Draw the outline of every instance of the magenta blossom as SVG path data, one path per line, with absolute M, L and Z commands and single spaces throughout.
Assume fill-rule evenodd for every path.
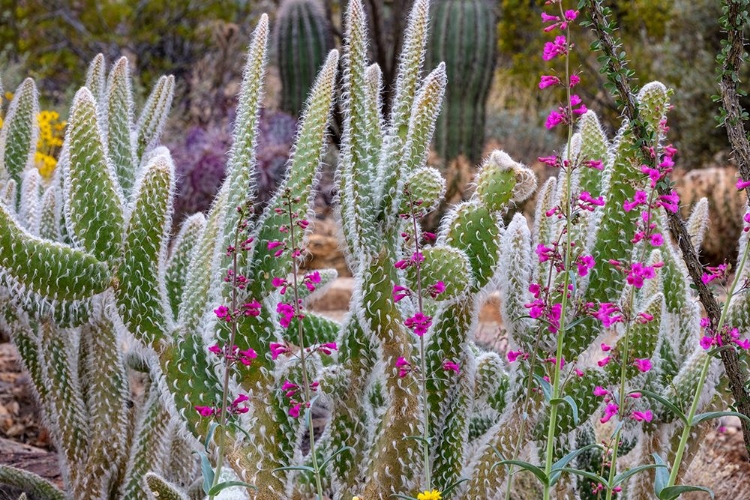
M 414 331 L 415 335 L 422 337 L 427 331 L 432 323 L 432 318 L 418 311 L 414 316 L 407 318 L 404 322 L 405 326 L 406 326 Z
M 399 357 L 394 365 L 399 369 L 399 378 L 403 378 L 409 374 L 412 370 L 411 363 L 404 358 L 403 357 Z
M 551 86 L 560 84 L 560 80 L 558 77 L 550 75 L 542 75 L 539 85 L 539 89 L 544 89 Z
M 435 283 L 435 284 L 428 287 L 428 292 L 433 299 L 434 299 L 445 291 L 446 288 L 444 282 L 440 281 L 439 281 Z
M 460 370 L 460 368 L 458 364 L 454 362 L 449 360 L 445 360 L 443 363 L 443 369 L 447 371 L 452 371 L 456 373 L 457 374 L 459 374 Z
M 222 305 L 213 310 L 218 319 L 223 319 L 228 322 L 232 320 L 231 314 L 229 310 L 226 306 Z
M 650 359 L 645 358 L 643 359 L 635 359 L 633 363 L 633 364 L 640 372 L 645 373 L 651 370 L 652 368 L 652 364 L 650 360 Z
M 195 410 L 197 410 L 200 416 L 203 417 L 209 417 L 214 415 L 216 410 L 212 407 L 206 406 L 194 406 Z
M 288 414 L 293 418 L 298 418 L 300 415 L 301 404 L 299 403 L 298 403 L 294 405 L 289 409 Z
M 243 304 L 242 309 L 243 307 L 243 314 L 246 316 L 251 316 L 255 317 L 259 316 L 262 306 L 257 300 L 252 300 L 251 302 Z
M 600 386 L 596 386 L 593 391 L 593 394 L 598 397 L 602 397 L 607 395 L 610 392 Z
M 738 190 L 742 190 L 747 188 L 750 187 L 750 181 L 745 181 L 741 178 L 737 180 L 736 187 Z
M 635 411 L 631 414 L 631 418 L 632 418 L 637 421 L 642 421 L 651 422 L 653 419 L 653 413 L 650 411 L 652 410 L 648 410 L 644 412 L 639 411 Z
M 336 342 L 331 342 L 322 344 L 318 347 L 318 351 L 325 355 L 331 355 L 332 351 L 337 350 L 337 346 Z
M 619 406 L 613 403 L 609 403 L 605 409 L 605 415 L 600 420 L 601 423 L 607 423 L 613 416 L 617 414 L 619 410 Z
M 270 343 L 270 349 L 273 361 L 275 360 L 281 355 L 290 352 L 289 348 L 286 344 L 278 343 Z

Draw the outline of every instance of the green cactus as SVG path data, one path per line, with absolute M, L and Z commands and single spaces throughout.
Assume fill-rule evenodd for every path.
M 314 83 L 318 72 L 325 61 L 327 53 L 333 48 L 333 36 L 323 9 L 317 0 L 284 0 L 279 7 L 277 15 L 274 44 L 277 56 L 281 85 L 281 109 L 295 116 L 299 116 L 303 110 L 309 93 Z
M 449 161 L 463 154 L 473 163 L 480 161 L 484 145 L 484 133 L 486 113 L 485 106 L 495 69 L 496 19 L 493 3 L 485 0 L 435 0 L 432 6 L 431 16 L 434 21 L 429 46 L 427 67 L 432 68 L 444 60 L 449 83 L 446 90 L 446 99 L 435 131 L 435 150 L 443 158 Z
M 698 345 L 700 312 L 694 305 L 686 272 L 671 241 L 653 251 L 630 240 L 638 215 L 621 211 L 622 203 L 649 181 L 642 174 L 630 123 L 625 123 L 611 145 L 592 111 L 582 116 L 568 152 L 575 161 L 601 160 L 605 168 L 569 171 L 541 187 L 534 227 L 519 213 L 506 227 L 501 220 L 511 203 L 523 201 L 537 188 L 534 173 L 501 151 L 491 153 L 480 168 L 473 198 L 450 209 L 434 237 L 422 231 L 415 219 L 437 209 L 445 184 L 425 162 L 447 83 L 444 65 L 420 79 L 427 37 L 428 0 L 416 0 L 410 16 L 390 116 L 381 115 L 380 70 L 367 62 L 365 10 L 361 0 L 349 4 L 344 49 L 342 152 L 338 176 L 342 241 L 355 283 L 349 314 L 340 323 L 309 312 L 289 320 L 290 331 L 279 320 L 295 294 L 304 304 L 315 291 L 281 292 L 273 280 L 294 280 L 298 262 L 286 246 L 298 246 L 310 229 L 302 220 L 311 209 L 335 93 L 338 51 L 329 52 L 307 98 L 286 178 L 266 208 L 247 214 L 255 199 L 255 151 L 269 23 L 263 15 L 251 39 L 225 182 L 208 214 L 189 217 L 169 250 L 174 174 L 169 151 L 157 146 L 175 82 L 160 78 L 136 123 L 126 62 L 120 60 L 105 79 L 103 57 L 91 63 L 87 87 L 76 93 L 57 178 L 46 184 L 26 161 L 34 128 L 23 115 L 36 106 L 32 83 L 15 97 L 15 117 L 3 124 L 0 178 L 0 327 L 10 332 L 37 391 L 61 457 L 65 484 L 64 493 L 27 473 L 0 465 L 0 483 L 29 485 L 29 492 L 45 498 L 188 498 L 203 497 L 202 480 L 195 490 L 197 451 L 210 484 L 213 462 L 228 466 L 240 480 L 258 487 L 254 499 L 310 498 L 318 475 L 323 493 L 335 499 L 416 497 L 420 491 L 437 488 L 445 498 L 503 498 L 512 466 L 497 464 L 503 458 L 530 457 L 536 464 L 554 404 L 558 403 L 554 457 L 559 460 L 576 443 L 593 444 L 592 424 L 601 416 L 602 400 L 593 389 L 623 383 L 628 391 L 646 389 L 685 409 L 698 389 L 698 374 L 710 367 L 699 403 L 705 408 L 716 392 L 718 368 Z M 588 303 L 612 302 L 640 321 L 614 327 L 610 364 L 597 365 L 604 329 L 590 318 L 571 324 L 581 312 L 568 312 L 559 402 L 547 402 L 545 381 L 556 363 L 551 325 L 529 315 L 536 283 L 563 284 L 569 278 L 533 251 L 561 239 L 567 229 L 553 209 L 585 189 L 607 202 L 575 218 L 569 233 L 577 253 L 593 256 L 598 266 L 571 282 L 571 303 L 590 310 Z M 650 424 L 625 423 L 623 448 L 647 441 L 649 453 L 674 456 L 678 425 L 666 406 L 642 397 L 633 407 L 655 413 Z M 319 382 L 311 410 L 330 409 L 313 455 L 302 451 L 309 424 L 296 414 L 282 386 L 303 376 Z M 479 310 L 487 295 L 499 290 L 511 362 L 475 346 Z M 612 257 L 626 262 L 637 253 L 658 269 L 655 279 L 638 291 L 605 262 Z M 657 83 L 646 85 L 639 96 L 642 115 L 656 138 L 667 103 L 667 89 Z M 195 409 L 247 394 L 247 410 L 221 429 Z M 249 365 L 219 363 L 213 345 L 225 345 L 231 336 L 238 349 L 258 354 Z M 749 326 L 745 293 L 733 297 L 729 320 L 745 333 Z M 261 306 L 232 324 L 220 319 L 219 307 L 235 303 Z M 703 203 L 690 219 L 690 237 L 700 242 L 708 216 Z M 576 460 L 580 467 L 601 465 L 602 451 L 590 447 Z M 567 475 L 553 487 L 559 497 L 575 495 L 579 485 Z M 140 376 L 147 391 L 130 402 L 130 376 Z M 618 360 L 653 359 L 649 374 Z M 425 332 L 413 328 L 417 311 L 431 317 Z M 632 497 L 649 484 L 640 479 L 628 485 Z M 244 277 L 243 287 L 232 286 L 229 269 Z M 335 278 L 335 272 L 322 271 L 318 287 Z M 329 357 L 314 347 L 337 342 Z M 657 214 L 653 222 L 662 229 L 666 222 Z

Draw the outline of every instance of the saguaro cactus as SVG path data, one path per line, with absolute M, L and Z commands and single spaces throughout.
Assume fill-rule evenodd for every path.
M 435 131 L 435 149 L 447 162 L 463 154 L 474 164 L 480 160 L 484 144 L 485 106 L 495 68 L 496 22 L 493 2 L 485 0 L 436 0 L 432 6 L 433 27 L 428 50 L 428 68 L 434 68 L 441 62 L 445 63 L 449 81 L 444 104 Z
M 279 7 L 275 31 L 275 44 L 281 81 L 281 109 L 297 117 L 303 110 L 307 97 L 319 70 L 325 61 L 326 55 L 333 46 L 333 38 L 326 16 L 317 0 L 284 0 Z

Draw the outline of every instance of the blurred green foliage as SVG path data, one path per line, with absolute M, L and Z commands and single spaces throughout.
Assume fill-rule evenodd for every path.
M 246 0 L 225 1 L 213 0 L 146 0 L 140 1 L 114 0 L 0 0 L 0 48 L 7 60 L 24 62 L 28 76 L 34 77 L 47 92 L 62 92 L 66 86 L 79 81 L 85 73 L 86 63 L 101 51 L 109 61 L 121 55 L 128 56 L 142 85 L 148 87 L 162 74 L 173 73 L 178 79 L 190 70 L 192 64 L 204 54 L 211 41 L 210 21 L 232 22 L 244 26 L 253 12 L 254 1 Z

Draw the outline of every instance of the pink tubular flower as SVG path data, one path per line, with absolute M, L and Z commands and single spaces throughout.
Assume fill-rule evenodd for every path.
M 251 316 L 255 317 L 259 316 L 262 306 L 257 300 L 252 300 L 251 302 L 243 304 L 242 309 L 243 307 L 243 314 L 246 316 Z
M 410 265 L 409 261 L 405 260 L 398 260 L 394 265 L 397 269 L 401 269 L 402 270 L 406 269 Z
M 679 208 L 679 195 L 673 190 L 669 195 L 663 195 L 659 196 L 659 200 L 657 203 L 658 205 L 663 207 L 668 211 L 672 213 L 676 213 Z
M 611 357 L 608 356 L 598 361 L 597 363 L 599 367 L 603 367 L 607 365 L 611 360 Z
M 601 423 L 607 423 L 612 417 L 618 413 L 619 409 L 618 405 L 613 403 L 609 403 L 605 409 L 605 415 L 600 420 Z
M 231 404 L 231 406 L 227 409 L 229 413 L 234 414 L 238 414 L 247 413 L 250 409 L 246 406 L 240 407 L 239 405 L 249 400 L 248 395 L 240 394 Z
M 590 270 L 595 266 L 595 259 L 591 256 L 579 256 L 577 263 L 578 272 L 581 277 L 586 276 Z
M 588 160 L 584 162 L 584 165 L 589 168 L 593 168 L 597 170 L 603 170 L 604 166 L 602 161 L 600 160 Z
M 593 394 L 598 397 L 602 397 L 607 395 L 610 392 L 600 386 L 596 386 L 593 391 Z
M 283 385 L 281 389 L 285 392 L 285 397 L 290 398 L 296 393 L 299 391 L 299 385 L 295 384 L 288 380 L 286 380 Z
M 229 310 L 226 306 L 222 305 L 213 310 L 218 319 L 223 319 L 226 321 L 231 321 L 231 314 Z
M 611 350 L 612 348 L 611 346 L 605 343 L 601 343 L 600 346 L 602 351 L 607 352 Z
M 544 12 L 541 13 L 541 18 L 543 22 L 554 22 L 559 21 L 559 17 L 550 15 Z
M 719 279 L 725 278 L 727 275 L 727 264 L 721 264 L 718 266 L 707 266 L 706 268 L 709 272 L 702 275 L 702 281 L 704 284 L 708 284 L 713 281 Z
M 650 360 L 651 359 L 645 358 L 643 359 L 635 359 L 633 363 L 633 364 L 640 372 L 645 373 L 651 370 L 652 368 L 652 364 Z
M 295 316 L 295 311 L 293 306 L 289 304 L 283 303 L 279 303 L 277 306 L 277 312 L 280 316 L 279 321 L 280 325 L 284 328 L 288 328 L 292 320 Z
M 588 110 L 582 102 L 581 98 L 577 95 L 572 95 L 570 99 L 570 105 L 574 114 L 580 115 L 585 114 Z
M 208 417 L 212 416 L 216 414 L 216 410 L 212 407 L 206 406 L 194 406 L 195 410 L 198 411 L 199 415 L 202 417 Z
M 578 14 L 578 11 L 574 10 L 566 10 L 564 13 L 566 20 L 571 21 L 575 20 Z
M 321 280 L 319 271 L 315 271 L 306 275 L 303 279 L 303 283 L 308 289 L 311 292 L 315 291 L 316 287 L 315 285 L 320 283 Z
M 519 357 L 522 357 L 522 359 L 527 359 L 528 356 L 529 355 L 521 351 L 508 351 L 507 356 L 508 361 L 511 363 L 515 362 Z
M 214 344 L 208 348 L 209 352 L 211 352 L 217 355 L 221 355 L 222 354 L 222 350 L 221 348 L 218 344 Z
M 639 392 L 633 392 L 628 395 L 628 397 L 635 399 L 638 399 L 642 397 L 642 394 Z
M 402 299 L 411 295 L 411 291 L 407 288 L 399 285 L 395 285 L 392 292 L 393 296 L 395 302 L 399 302 Z
M 288 414 L 293 418 L 298 418 L 300 415 L 300 411 L 301 405 L 302 404 L 298 403 L 294 405 L 289 409 Z
M 650 240 L 651 245 L 657 247 L 662 246 L 664 242 L 664 240 L 663 236 L 659 233 L 655 233 L 651 235 Z
M 592 314 L 596 319 L 600 320 L 605 328 L 609 328 L 616 323 L 622 322 L 623 318 L 620 314 L 620 310 L 614 303 L 599 303 L 599 309 Z
M 545 157 L 539 157 L 536 159 L 540 162 L 552 167 L 559 167 L 559 158 L 556 156 L 549 156 Z
M 445 291 L 446 288 L 444 282 L 440 281 L 428 287 L 428 292 L 433 299 L 434 299 Z
M 404 323 L 408 328 L 412 329 L 415 334 L 420 337 L 424 335 L 432 324 L 432 318 L 418 311 L 415 315 L 405 320 Z
M 571 74 L 570 77 L 569 84 L 570 88 L 572 88 L 581 82 L 580 77 L 576 74 Z
M 542 244 L 538 244 L 535 251 L 537 254 L 540 262 L 545 262 L 549 260 L 554 254 L 554 249 L 546 246 Z
M 550 75 L 542 75 L 539 85 L 539 89 L 544 89 L 551 86 L 560 84 L 560 80 L 558 77 Z
M 648 410 L 644 412 L 639 411 L 635 411 L 631 414 L 631 418 L 632 418 L 637 421 L 642 421 L 651 422 L 653 419 L 653 413 L 650 411 L 652 410 Z
M 273 360 L 276 360 L 280 355 L 285 354 L 289 352 L 289 348 L 285 344 L 277 343 L 270 343 L 270 349 Z
M 744 180 L 740 178 L 737 180 L 736 187 L 738 190 L 742 190 L 747 188 L 750 187 L 750 181 L 744 181 Z
M 239 360 L 242 364 L 246 366 L 250 366 L 253 360 L 257 358 L 257 354 L 251 347 L 246 350 L 241 350 L 238 352 L 239 356 Z
M 457 374 L 459 374 L 460 370 L 460 368 L 458 364 L 454 362 L 449 360 L 445 360 L 443 363 L 443 369 L 447 371 L 452 371 L 456 373 Z
M 566 121 L 564 115 L 556 110 L 552 110 L 548 116 L 545 123 L 545 127 L 550 130 L 562 123 Z
M 412 370 L 411 363 L 404 358 L 400 356 L 395 363 L 395 367 L 399 369 L 399 378 L 403 378 L 409 374 Z
M 318 351 L 326 355 L 331 355 L 332 351 L 337 350 L 337 346 L 336 342 L 331 342 L 322 344 L 318 347 Z

